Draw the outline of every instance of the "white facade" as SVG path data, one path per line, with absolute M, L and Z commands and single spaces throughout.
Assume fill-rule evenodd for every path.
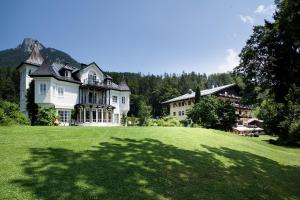
M 24 64 L 19 68 L 20 76 L 20 108 L 21 112 L 25 113 L 27 116 L 26 103 L 26 96 L 27 90 L 29 87 L 29 85 L 32 80 L 32 79 L 30 76 L 31 73 L 35 71 L 38 67 L 33 65 L 25 64 Z
M 70 125 L 72 111 L 76 111 L 76 119 L 72 122 L 76 125 L 91 126 L 116 126 L 121 125 L 121 118 L 128 115 L 130 101 L 130 91 L 126 83 L 123 82 L 119 85 L 113 83 L 111 78 L 104 73 L 96 63 L 92 63 L 88 65 L 84 65 L 80 70 L 71 67 L 67 64 L 64 65 L 55 63 L 51 65 L 41 64 L 42 59 L 37 49 L 33 49 L 34 55 L 30 55 L 30 63 L 25 61 L 18 68 L 20 75 L 20 107 L 21 111 L 27 114 L 26 105 L 26 93 L 31 81 L 34 80 L 34 93 L 35 103 L 40 107 L 52 107 L 56 109 L 59 116 L 59 121 L 60 125 Z M 36 59 L 39 63 L 33 63 Z

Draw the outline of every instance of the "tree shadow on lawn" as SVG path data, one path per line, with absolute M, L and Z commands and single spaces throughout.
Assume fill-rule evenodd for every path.
M 300 167 L 284 166 L 272 160 L 249 153 L 225 148 L 216 148 L 205 146 L 206 151 L 192 151 L 180 149 L 174 146 L 165 144 L 157 140 L 149 139 L 138 140 L 115 138 L 113 143 L 101 143 L 92 150 L 88 150 L 81 152 L 60 148 L 31 148 L 31 158 L 23 163 L 24 171 L 28 178 L 14 181 L 14 184 L 20 185 L 27 191 L 32 191 L 38 199 L 147 199 L 265 199 L 300 198 Z M 226 165 L 222 159 L 228 160 Z

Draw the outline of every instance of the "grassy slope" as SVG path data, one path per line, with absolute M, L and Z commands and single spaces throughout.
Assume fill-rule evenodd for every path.
M 0 199 L 300 199 L 300 149 L 274 146 L 264 141 L 269 137 L 247 138 L 207 129 L 169 128 L 98 128 L 76 127 L 67 128 L 59 127 L 0 127 Z

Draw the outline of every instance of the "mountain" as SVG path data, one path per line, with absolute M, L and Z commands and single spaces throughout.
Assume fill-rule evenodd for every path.
M 71 56 L 64 52 L 53 48 L 47 47 L 46 47 L 38 41 L 31 38 L 25 38 L 21 44 L 20 44 L 15 48 L 0 51 L 0 68 L 5 67 L 15 68 L 16 67 L 22 62 L 28 58 L 31 52 L 33 45 L 33 44 L 37 44 L 41 54 L 43 58 L 50 62 L 69 63 L 75 67 L 80 68 L 80 64 L 74 59 Z

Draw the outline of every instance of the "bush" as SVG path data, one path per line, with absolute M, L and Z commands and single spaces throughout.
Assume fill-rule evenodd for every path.
M 21 112 L 19 111 L 19 107 L 17 104 L 9 102 L 9 101 L 0 100 L 0 125 L 7 125 L 5 126 L 12 125 L 29 125 L 29 121 L 25 115 Z
M 173 127 L 178 127 L 182 126 L 182 125 L 178 119 L 176 117 L 172 116 L 166 116 L 168 117 L 164 117 L 160 119 L 149 119 L 147 120 L 147 124 L 145 125 L 150 126 L 156 126 Z
M 139 119 L 135 117 L 127 117 L 127 125 L 130 126 L 135 126 L 139 125 Z
M 46 126 L 52 126 L 56 125 L 55 122 L 55 121 L 57 118 L 58 117 L 55 109 L 53 108 L 39 108 L 38 110 L 37 119 L 35 125 Z
M 294 87 L 290 88 L 289 93 L 285 97 L 286 103 L 276 103 L 275 100 L 274 95 L 269 95 L 267 99 L 262 102 L 259 108 L 259 112 L 258 116 L 264 121 L 264 126 L 266 133 L 271 134 L 277 134 L 279 137 L 278 144 L 296 144 L 300 143 L 300 87 Z
M 235 110 L 234 108 L 229 101 L 225 101 L 221 100 L 216 97 L 208 96 L 206 96 L 201 99 L 199 103 L 195 104 L 192 109 L 188 110 L 187 113 L 188 118 L 192 120 L 194 124 L 197 124 L 202 126 L 206 128 L 212 128 L 224 130 L 230 130 L 235 123 L 236 121 Z

